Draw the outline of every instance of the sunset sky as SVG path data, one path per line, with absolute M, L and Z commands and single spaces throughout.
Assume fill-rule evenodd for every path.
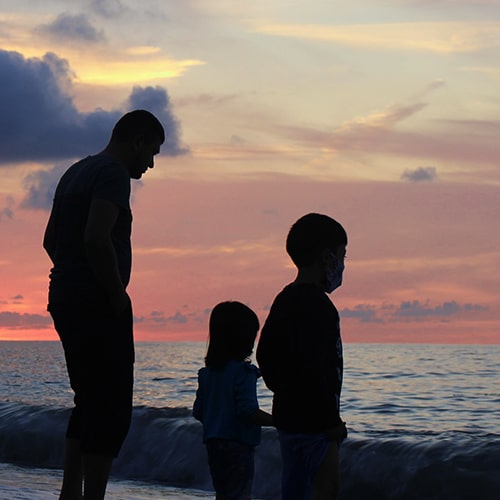
M 323 212 L 341 221 L 349 235 L 344 285 L 331 296 L 341 314 L 345 342 L 500 343 L 500 3 L 496 0 L 255 0 L 249 3 L 230 0 L 49 0 L 3 0 L 0 11 L 0 339 L 57 339 L 45 307 L 50 263 L 40 245 L 57 179 L 73 161 L 104 148 L 116 118 L 132 108 L 148 108 L 164 122 L 168 137 L 155 166 L 140 182 L 133 181 L 133 274 L 129 291 L 133 299 L 137 340 L 205 340 L 209 310 L 221 300 L 240 300 L 254 309 L 263 322 L 274 297 L 296 274 L 283 246 L 289 226 L 307 212 Z

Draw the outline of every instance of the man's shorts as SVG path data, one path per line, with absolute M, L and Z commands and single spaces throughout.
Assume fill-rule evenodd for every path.
M 231 440 L 219 439 L 210 439 L 205 442 L 207 448 L 208 460 L 211 475 L 214 488 L 217 494 L 227 500 L 250 500 L 251 496 L 251 488 L 254 472 L 254 448 L 239 442 Z
M 63 346 L 70 383 L 75 394 L 74 405 L 65 437 L 80 440 L 82 452 L 117 456 L 129 429 L 132 412 L 134 350 L 132 316 L 132 310 L 130 306 L 118 317 L 105 307 L 98 305 L 91 306 L 52 304 L 48 308 Z

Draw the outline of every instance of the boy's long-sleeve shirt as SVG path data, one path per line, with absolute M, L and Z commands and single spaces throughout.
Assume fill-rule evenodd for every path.
M 274 394 L 273 401 L 273 420 L 277 428 L 285 431 L 311 433 L 325 431 L 334 427 L 341 422 L 339 411 L 343 371 L 343 360 L 338 311 L 326 294 L 314 284 L 290 284 L 282 290 L 275 299 L 262 331 L 257 350 L 257 360 L 265 383 Z

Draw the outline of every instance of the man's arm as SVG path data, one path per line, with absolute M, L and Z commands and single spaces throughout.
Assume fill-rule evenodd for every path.
M 111 233 L 119 215 L 119 208 L 113 203 L 107 200 L 99 199 L 95 199 L 91 203 L 84 235 L 84 243 L 89 265 L 99 283 L 106 292 L 109 298 L 111 307 L 117 315 L 123 311 L 129 302 L 129 299 L 120 277 L 116 253 L 112 241 Z
M 55 226 L 53 218 L 53 214 L 51 212 L 44 235 L 43 243 L 43 247 L 49 256 L 52 262 L 54 263 L 55 238 Z

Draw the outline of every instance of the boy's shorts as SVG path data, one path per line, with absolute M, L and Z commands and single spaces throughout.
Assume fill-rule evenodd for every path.
M 326 433 L 317 433 L 313 434 L 303 433 L 291 433 L 278 430 L 283 467 L 282 472 L 282 500 L 303 500 L 309 498 L 312 492 L 313 478 L 325 458 L 328 448 L 331 443 L 328 439 Z
M 254 448 L 250 446 L 232 440 L 218 439 L 210 439 L 205 442 L 208 456 L 208 462 L 214 488 L 217 494 L 222 496 L 227 500 L 246 500 L 251 498 L 251 488 L 254 472 Z
M 62 342 L 71 387 L 74 392 L 74 407 L 70 417 L 66 434 L 67 438 L 79 440 L 83 453 L 90 453 L 117 456 L 130 427 L 132 410 L 134 349 L 133 339 L 132 310 L 130 306 L 119 316 L 113 315 L 108 309 L 98 305 L 94 306 L 50 305 L 49 310 L 54 321 L 55 328 Z

